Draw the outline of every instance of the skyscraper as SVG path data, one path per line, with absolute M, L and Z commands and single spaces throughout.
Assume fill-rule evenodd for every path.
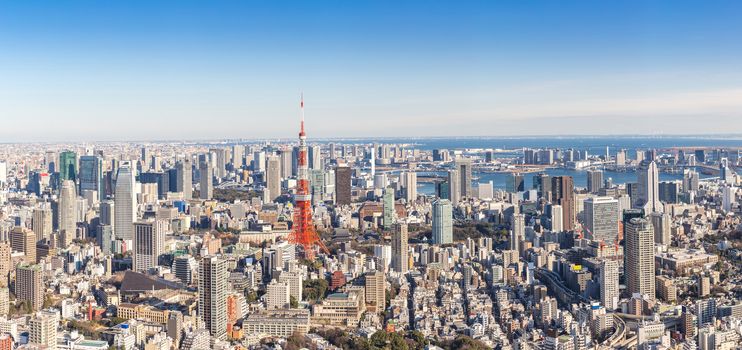
M 467 198 L 472 198 L 472 160 L 469 158 L 457 158 L 455 162 L 455 168 L 458 172 L 459 177 L 460 193 L 461 196 Z
M 265 171 L 266 161 L 266 153 L 262 151 L 256 151 L 258 152 L 254 152 L 253 161 L 252 167 L 255 172 L 261 172 Z
M 60 181 L 69 180 L 76 181 L 77 177 L 77 156 L 75 152 L 69 151 L 64 151 L 60 153 L 59 158 L 60 161 L 59 166 Z
M 113 229 L 114 223 L 114 209 L 115 205 L 113 200 L 107 200 L 100 203 L 100 209 L 99 220 L 101 225 L 110 225 Z
M 0 242 L 0 287 L 6 287 L 9 285 L 8 280 L 9 275 L 11 272 L 12 265 L 11 264 L 12 248 L 8 242 Z
M 619 265 L 617 261 L 607 259 L 602 261 L 600 268 L 599 282 L 600 286 L 600 301 L 607 310 L 615 310 L 618 306 L 619 296 Z
M 352 169 L 347 166 L 339 166 L 335 168 L 335 201 L 337 205 L 350 205 L 351 201 L 351 177 Z
M 322 170 L 321 155 L 321 150 L 320 146 L 313 145 L 308 147 L 308 165 L 309 169 Z
M 417 173 L 412 171 L 407 171 L 401 175 L 405 196 L 407 203 L 414 202 L 417 198 Z
M 3 161 L 0 161 L 0 185 L 8 183 L 7 182 L 7 162 Z
M 385 292 L 385 274 L 381 271 L 372 271 L 365 274 L 365 299 L 366 303 L 373 305 L 376 312 L 379 313 L 385 310 L 386 299 Z
M 449 244 L 453 242 L 453 215 L 451 202 L 445 199 L 439 199 L 434 201 L 432 207 L 432 240 L 434 244 Z
M 408 229 L 407 224 L 399 223 L 394 225 L 394 230 L 392 234 L 392 269 L 399 273 L 405 273 L 409 270 L 408 247 Z
M 113 243 L 115 240 L 115 236 L 111 225 L 103 224 L 98 225 L 96 233 L 96 240 L 98 244 L 101 249 L 101 252 L 105 255 L 111 254 L 113 247 Z
M 387 230 L 391 229 L 396 214 L 395 210 L 394 189 L 390 187 L 385 187 L 383 195 L 383 221 L 384 229 Z
M 205 160 L 199 163 L 199 170 L 200 182 L 199 197 L 200 199 L 209 200 L 213 198 L 213 179 L 209 165 L 208 161 Z
M 233 145 L 232 148 L 232 165 L 234 169 L 241 169 L 244 165 L 244 147 L 241 145 Z
M 587 170 L 587 191 L 590 193 L 598 193 L 598 190 L 603 187 L 603 172 L 600 170 Z
M 135 180 L 132 170 L 128 164 L 124 164 L 119 167 L 116 179 L 114 198 L 114 231 L 116 238 L 121 240 L 130 241 L 134 239 L 134 230 L 133 223 L 136 219 L 136 198 L 134 190 L 134 184 Z
M 176 256 L 174 260 L 172 266 L 173 272 L 178 279 L 182 282 L 187 285 L 191 285 L 194 281 L 194 276 L 198 270 L 198 265 L 196 261 L 190 254 Z
M 552 178 L 551 194 L 552 196 L 552 203 L 560 205 L 562 207 L 563 219 L 563 230 L 570 231 L 574 230 L 575 222 L 574 184 L 572 176 L 556 176 Z
M 461 181 L 460 176 L 458 170 L 455 169 L 448 172 L 448 188 L 449 198 L 453 205 L 457 205 L 461 199 Z
M 290 307 L 290 285 L 286 282 L 280 282 L 274 279 L 266 287 L 266 295 L 265 293 L 266 307 L 268 309 L 281 309 Z
M 651 213 L 650 217 L 654 232 L 654 243 L 669 246 L 671 243 L 671 233 L 670 235 L 671 224 L 670 215 L 666 213 Z
M 103 163 L 101 158 L 97 156 L 80 156 L 80 168 L 79 175 L 80 183 L 79 187 L 81 193 L 86 190 L 97 191 L 97 200 L 101 200 L 105 194 L 103 178 L 103 170 L 102 165 Z
M 655 275 L 654 244 L 654 233 L 652 225 L 647 220 L 640 218 L 631 218 L 625 228 L 625 249 L 624 253 L 627 288 L 628 294 L 639 293 L 649 296 L 651 298 L 655 298 L 655 283 L 654 279 Z
M 660 182 L 658 186 L 659 201 L 665 203 L 678 203 L 678 196 L 680 184 L 676 181 L 668 181 L 666 182 Z
M 193 173 L 190 156 L 186 156 L 185 158 L 181 160 L 176 163 L 176 192 L 182 192 L 185 199 L 188 200 L 192 199 L 192 177 Z
M 534 186 L 538 191 L 539 195 L 545 198 L 550 198 L 552 190 L 551 189 L 551 177 L 547 174 L 541 173 L 533 177 Z
M 309 187 L 312 203 L 314 206 L 324 201 L 324 193 L 325 172 L 322 170 L 308 170 L 309 174 Z
M 698 191 L 699 187 L 699 176 L 697 172 L 691 169 L 683 169 L 683 175 L 682 190 L 686 192 L 694 191 Z
M 659 199 L 659 175 L 657 166 L 654 161 L 643 161 L 637 170 L 637 179 L 639 191 L 636 202 L 636 207 L 644 209 L 645 213 L 659 212 L 663 212 L 663 207 Z
M 198 311 L 198 315 L 204 323 L 205 327 L 210 333 L 212 337 L 223 340 L 226 338 L 226 333 L 227 327 L 226 316 L 227 312 L 226 307 L 227 282 L 228 274 L 226 261 L 222 260 L 215 256 L 203 257 L 199 265 L 199 275 L 198 290 L 199 294 Z
M 269 201 L 273 201 L 281 195 L 281 180 L 280 163 L 280 159 L 276 156 L 270 156 L 267 161 L 266 180 L 266 190 L 268 194 L 265 198 Z
M 218 179 L 223 179 L 226 175 L 227 151 L 227 149 L 221 148 L 213 148 L 208 151 L 216 157 L 210 162 L 214 169 L 213 175 Z
M 516 173 L 511 173 L 507 179 L 506 187 L 506 191 L 511 192 L 521 192 L 525 190 L 524 182 L 524 178 L 522 174 Z
M 16 275 L 15 292 L 17 300 L 28 302 L 33 310 L 39 310 L 43 307 L 44 295 L 44 290 L 41 265 L 31 264 L 19 264 L 16 268 Z
M 166 222 L 160 220 L 154 221 L 143 221 L 134 223 L 134 232 L 133 267 L 135 271 L 146 271 L 158 265 L 158 261 L 164 250 Z
M 27 263 L 34 264 L 36 263 L 36 236 L 33 231 L 19 226 L 12 229 L 9 235 L 10 247 L 11 245 L 13 251 L 25 253 L 24 259 Z
M 35 208 L 33 212 L 32 228 L 38 240 L 48 239 L 52 233 L 53 229 L 52 216 L 53 218 L 51 207 L 50 209 L 49 203 L 42 203 L 39 207 Z
M 279 154 L 280 162 L 280 177 L 284 179 L 290 178 L 293 174 L 293 168 L 292 159 L 293 149 L 288 147 L 284 147 L 286 148 L 282 148 Z
M 550 230 L 553 232 L 561 232 L 564 230 L 563 219 L 563 211 L 562 206 L 554 204 L 550 205 L 550 218 L 551 226 Z
M 514 214 L 511 218 L 511 226 L 509 243 L 510 245 L 510 250 L 519 251 L 521 246 L 521 242 L 525 240 L 525 216 L 522 214 Z
M 620 219 L 619 212 L 619 201 L 611 197 L 593 197 L 585 200 L 584 205 L 585 228 L 589 239 L 610 243 L 617 242 L 618 238 L 619 224 Z
M 725 185 L 721 187 L 722 201 L 722 209 L 726 212 L 731 212 L 733 205 L 736 201 L 736 194 L 737 188 L 729 185 Z
M 61 187 L 59 200 L 58 213 L 59 224 L 58 225 L 60 236 L 63 246 L 68 246 L 76 236 L 77 218 L 76 209 L 77 197 L 75 187 L 75 183 L 71 180 L 64 180 Z

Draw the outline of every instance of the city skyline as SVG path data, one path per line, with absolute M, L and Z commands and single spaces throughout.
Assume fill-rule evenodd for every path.
M 734 15 L 742 5 L 732 2 L 706 2 L 702 7 L 690 2 L 622 2 L 617 4 L 536 2 L 530 5 L 480 2 L 458 4 L 411 2 L 402 4 L 389 2 L 319 3 L 253 3 L 207 4 L 152 2 L 125 4 L 61 4 L 44 1 L 0 4 L 0 45 L 8 49 L 0 59 L 0 108 L 2 141 L 92 141 L 293 138 L 293 132 L 285 127 L 299 121 L 297 99 L 302 90 L 307 94 L 307 127 L 315 138 L 349 137 L 558 135 L 707 134 L 742 131 L 742 75 L 740 67 L 742 48 L 734 36 L 742 27 Z

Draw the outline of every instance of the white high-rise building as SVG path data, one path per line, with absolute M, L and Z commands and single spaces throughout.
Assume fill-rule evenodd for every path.
M 135 271 L 146 271 L 157 266 L 160 255 L 164 253 L 166 222 L 162 220 L 156 220 L 154 221 L 146 221 L 134 223 L 134 233 L 133 266 Z
M 687 192 L 694 191 L 698 191 L 699 187 L 699 176 L 697 172 L 691 169 L 684 169 L 683 174 L 683 178 L 682 187 L 683 191 Z
M 375 174 L 373 178 L 374 180 L 374 189 L 382 189 L 382 190 L 386 188 L 388 182 L 387 175 L 384 173 L 378 173 L 380 174 Z
M 41 311 L 34 315 L 29 321 L 29 342 L 33 344 L 42 345 L 49 349 L 57 349 L 57 327 L 59 322 L 57 313 L 45 311 Z
M 655 243 L 667 246 L 671 245 L 671 224 L 670 215 L 666 213 L 651 213 L 650 216 L 651 221 L 654 231 Z
M 633 218 L 625 225 L 625 247 L 624 254 L 627 290 L 629 294 L 639 293 L 655 299 L 655 270 L 654 247 L 654 232 L 652 224 L 645 219 L 637 218 Z
M 232 148 L 232 162 L 234 169 L 241 169 L 244 164 L 244 147 L 241 145 L 233 145 Z
M 614 310 L 618 307 L 619 295 L 619 265 L 617 261 L 613 260 L 605 260 L 601 263 L 599 280 L 600 286 L 600 294 L 601 302 L 606 309 L 610 310 Z
M 521 243 L 525 238 L 525 216 L 522 214 L 514 214 L 511 219 L 510 242 L 510 250 L 518 251 L 519 253 Z
M 453 215 L 451 201 L 444 199 L 440 199 L 433 202 L 432 209 L 432 240 L 434 244 L 448 244 L 453 243 Z
M 494 188 L 493 183 L 494 182 L 491 181 L 484 183 L 478 183 L 477 191 L 477 195 L 479 199 L 484 200 L 491 200 L 494 196 Z
M 408 247 L 408 228 L 407 224 L 402 224 L 398 223 L 393 225 L 394 229 L 392 235 L 392 268 L 399 273 L 405 273 L 409 270 Z
M 551 232 L 561 232 L 564 230 L 563 221 L 563 208 L 559 205 L 550 205 L 551 214 L 550 219 L 551 225 Z
M 636 207 L 644 209 L 645 213 L 662 212 L 663 208 L 659 195 L 659 174 L 657 164 L 653 161 L 643 161 L 637 170 L 637 180 L 639 188 L 639 192 L 635 203 Z
M 32 228 L 38 240 L 48 239 L 51 235 L 53 230 L 52 217 L 53 217 L 51 208 L 49 207 L 48 203 L 42 203 L 39 207 L 34 209 L 33 213 Z
M 309 169 L 318 170 L 322 170 L 323 168 L 321 158 L 321 150 L 320 146 L 315 145 L 308 147 L 308 163 Z
M 584 201 L 584 207 L 585 227 L 588 237 L 593 240 L 611 243 L 618 240 L 619 228 L 619 201 L 611 197 L 592 197 Z
M 417 173 L 412 171 L 402 173 L 401 177 L 401 181 L 404 189 L 405 198 L 408 203 L 415 201 L 417 198 Z
M 183 160 L 176 162 L 176 190 L 183 193 L 183 198 L 187 200 L 192 199 L 192 182 L 193 172 L 191 159 L 188 154 Z
M 134 188 L 135 182 L 134 174 L 131 168 L 127 163 L 119 167 L 115 185 L 114 198 L 114 232 L 117 239 L 131 242 L 134 238 L 134 228 L 133 224 L 136 219 L 136 197 Z
M 289 285 L 289 294 L 297 301 L 301 301 L 303 298 L 303 276 L 301 272 L 297 271 L 282 271 L 279 276 L 279 282 L 286 283 Z
M 199 294 L 198 311 L 198 315 L 204 323 L 205 328 L 209 331 L 212 337 L 222 340 L 226 339 L 227 317 L 227 281 L 228 277 L 227 262 L 215 256 L 203 257 L 199 265 L 199 273 L 198 290 Z
M 61 185 L 58 212 L 59 222 L 58 226 L 63 246 L 68 246 L 76 236 L 77 220 L 77 213 L 76 209 L 77 205 L 76 184 L 71 180 L 64 180 Z
M 265 295 L 266 309 L 278 309 L 289 308 L 290 304 L 290 287 L 289 283 L 285 282 L 280 282 L 273 280 L 269 285 L 268 283 L 267 290 Z
M 722 209 L 726 212 L 731 212 L 733 204 L 736 202 L 736 188 L 732 186 L 726 185 L 722 187 Z
M 252 167 L 255 172 L 261 172 L 265 171 L 266 165 L 266 153 L 262 151 L 259 151 L 254 153 L 253 163 Z
M 0 185 L 5 184 L 7 184 L 7 163 L 4 161 L 0 161 Z
M 374 245 L 374 256 L 378 261 L 376 265 L 380 267 L 379 269 L 384 271 L 388 271 L 391 266 L 392 257 L 391 246 L 389 245 L 382 245 Z

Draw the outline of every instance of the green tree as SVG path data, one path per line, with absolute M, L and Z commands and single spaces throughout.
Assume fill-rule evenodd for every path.
M 452 342 L 450 348 L 457 350 L 488 350 L 489 348 L 483 343 L 467 336 L 459 336 Z
M 408 334 L 408 338 L 415 342 L 415 349 L 422 349 L 424 348 L 426 344 L 426 340 L 424 335 L 419 331 L 410 331 Z
M 376 332 L 371 336 L 370 341 L 370 345 L 376 348 L 382 349 L 386 347 L 389 340 L 388 334 L 385 330 L 381 330 Z
M 258 296 L 256 292 L 254 290 L 250 289 L 245 294 L 245 298 L 247 303 L 253 303 L 257 301 L 258 300 Z
M 305 296 L 305 300 L 310 301 L 318 301 L 322 299 L 327 291 L 329 286 L 328 282 L 324 279 L 313 279 L 306 282 L 303 289 L 303 295 Z
M 390 334 L 390 344 L 392 349 L 398 350 L 409 350 L 409 347 L 403 335 L 395 332 Z
M 293 308 L 298 308 L 299 304 L 295 297 L 294 296 L 290 296 L 290 307 Z

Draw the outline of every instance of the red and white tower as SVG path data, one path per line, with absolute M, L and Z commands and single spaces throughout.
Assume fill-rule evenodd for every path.
M 292 230 L 289 240 L 292 243 L 303 248 L 305 258 L 310 259 L 314 257 L 314 247 L 317 246 L 325 252 L 330 253 L 320 239 L 313 224 L 312 217 L 312 212 L 311 195 L 309 187 L 308 160 L 306 140 L 306 134 L 304 128 L 304 103 L 302 94 L 300 106 L 301 112 L 301 127 L 299 135 L 298 176 L 298 183 L 294 197 L 295 199 L 294 218 Z

